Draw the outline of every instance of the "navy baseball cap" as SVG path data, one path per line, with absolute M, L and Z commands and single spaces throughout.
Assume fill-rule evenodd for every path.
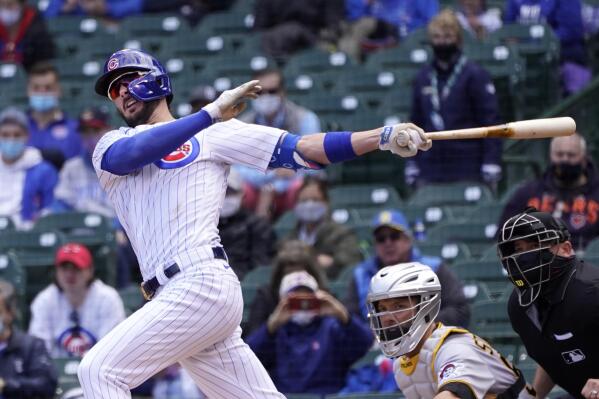
M 384 227 L 388 227 L 407 234 L 410 234 L 409 224 L 405 216 L 400 211 L 396 210 L 383 210 L 374 216 L 371 223 L 374 232 L 376 232 L 379 228 Z

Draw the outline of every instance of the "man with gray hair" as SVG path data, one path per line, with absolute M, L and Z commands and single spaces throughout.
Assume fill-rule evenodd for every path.
M 0 113 L 0 188 L 0 215 L 11 217 L 17 228 L 24 229 L 32 227 L 34 221 L 50 207 L 54 200 L 54 191 L 57 181 L 57 173 L 53 166 L 43 160 L 41 153 L 38 149 L 27 145 L 30 134 L 28 120 L 24 113 L 15 108 L 8 108 Z
M 566 224 L 571 234 L 571 241 L 576 251 L 583 250 L 590 241 L 599 235 L 599 179 L 596 168 L 586 150 L 586 141 L 582 135 L 577 133 L 571 136 L 554 138 L 551 142 L 549 157 L 551 162 L 541 177 L 525 183 L 514 193 L 506 205 L 500 219 L 500 225 L 511 216 L 523 211 L 526 207 L 531 206 L 543 212 L 549 212 L 554 217 L 562 219 Z

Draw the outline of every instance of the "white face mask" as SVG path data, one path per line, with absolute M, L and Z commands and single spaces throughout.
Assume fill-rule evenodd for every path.
M 290 320 L 291 321 L 301 326 L 305 326 L 311 323 L 317 315 L 315 312 L 311 311 L 300 310 L 295 312 L 291 315 Z
M 225 217 L 223 218 L 229 217 L 233 215 L 238 212 L 241 206 L 242 199 L 242 195 L 227 195 L 224 199 L 222 207 L 220 214 L 220 217 Z
M 305 222 L 314 222 L 322 220 L 326 214 L 328 209 L 327 205 L 325 202 L 309 200 L 307 201 L 298 202 L 294 210 L 296 216 L 300 221 Z
M 263 94 L 252 102 L 252 106 L 255 111 L 259 114 L 269 116 L 275 114 L 278 110 L 281 104 L 281 96 L 274 94 Z
M 21 10 L 15 10 L 3 8 L 0 8 L 0 22 L 5 26 L 12 26 L 19 21 L 19 20 L 21 16 Z

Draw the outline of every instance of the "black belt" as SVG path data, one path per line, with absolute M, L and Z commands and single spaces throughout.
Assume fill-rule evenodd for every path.
M 142 283 L 141 284 L 141 290 L 144 297 L 148 301 L 152 299 L 160 286 L 161 285 L 156 277 L 154 277 Z M 181 271 L 178 265 L 176 263 L 164 269 L 165 276 L 169 279 L 171 278 Z M 223 247 L 212 247 L 212 251 L 215 259 L 219 259 L 227 261 L 227 256 Z

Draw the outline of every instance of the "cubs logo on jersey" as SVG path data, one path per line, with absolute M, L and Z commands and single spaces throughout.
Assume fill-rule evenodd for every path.
M 184 167 L 194 161 L 198 156 L 200 152 L 200 146 L 198 141 L 194 136 L 192 138 L 179 147 L 179 148 L 160 160 L 154 163 L 156 166 L 162 169 L 172 169 Z
M 58 346 L 64 350 L 68 354 L 74 356 L 81 357 L 97 342 L 97 338 L 89 331 L 81 327 L 70 327 L 57 338 Z

